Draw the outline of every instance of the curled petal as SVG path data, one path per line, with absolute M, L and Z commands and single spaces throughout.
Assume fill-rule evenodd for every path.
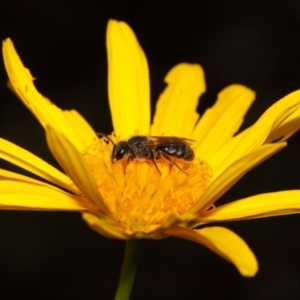
M 65 110 L 63 111 L 63 115 L 68 124 L 73 133 L 73 135 L 76 135 L 76 140 L 80 141 L 81 148 L 77 147 L 78 151 L 83 151 L 98 139 L 98 137 L 87 121 L 75 110 L 73 109 L 71 110 Z M 66 135 L 63 128 L 60 128 L 60 131 Z M 68 137 L 71 142 L 73 143 L 73 141 Z
M 298 109 L 276 128 L 270 135 L 266 141 L 266 143 L 272 142 L 275 141 L 282 141 L 286 140 L 297 131 L 299 130 L 300 126 L 300 109 Z
M 197 230 L 195 230 L 179 227 L 175 227 L 169 229 L 165 232 L 167 235 L 185 239 L 204 245 L 214 252 L 230 262 L 236 266 L 239 271 L 243 276 L 247 276 L 252 277 L 257 273 L 258 269 L 258 264 L 256 259 L 253 253 L 246 243 L 237 235 L 231 231 L 225 228 L 221 227 L 209 227 Z
M 217 176 L 199 200 L 192 209 L 187 212 L 189 213 L 196 213 L 205 210 L 223 195 L 227 191 L 245 174 L 250 170 L 260 163 L 268 158 L 283 148 L 287 143 L 283 142 L 279 144 L 274 144 L 264 145 L 255 151 L 236 161 L 231 165 L 222 173 L 217 175 Z
M 81 153 L 76 149 L 64 135 L 54 129 L 49 127 L 46 131 L 47 135 L 47 140 L 49 147 L 54 155 L 56 159 L 60 164 L 64 170 L 73 181 L 83 194 L 90 199 L 90 201 L 99 206 L 100 209 L 104 212 L 109 212 L 104 204 L 101 196 L 96 185 L 95 179 L 91 173 L 91 172 Z
M 108 80 L 109 100 L 113 123 L 113 125 L 116 135 L 125 138 L 136 133 L 149 135 L 150 113 L 150 98 L 149 75 L 147 60 L 143 51 L 138 42 L 134 33 L 126 23 L 110 20 L 107 27 L 107 41 L 108 63 Z
M 203 69 L 197 64 L 191 64 L 183 63 L 177 65 L 169 71 L 165 79 L 165 81 L 168 85 L 160 96 L 156 105 L 156 109 L 153 122 L 151 129 L 151 135 L 172 135 L 182 137 L 190 137 L 193 129 L 199 116 L 196 110 L 199 100 L 200 95 L 205 92 L 205 82 Z
M 244 220 L 258 218 L 275 216 L 279 215 L 300 213 L 300 190 L 292 190 L 290 191 L 285 191 L 270 193 L 261 194 L 250 197 L 229 203 L 203 213 L 200 218 L 203 222 L 222 221 Z
M 226 156 L 222 155 L 222 149 L 216 153 L 214 157 L 211 157 L 212 162 L 215 158 L 220 164 L 216 166 L 217 172 L 221 172 L 238 159 L 258 149 L 261 145 L 265 144 L 272 132 L 277 130 L 285 121 L 289 117 L 298 110 L 300 109 L 300 89 L 286 96 L 277 102 L 268 109 L 259 119 L 256 123 L 238 137 L 239 143 L 234 143 L 234 147 L 229 154 L 226 150 Z
M 83 213 L 83 218 L 90 227 L 97 232 L 104 236 L 108 238 L 114 238 L 126 240 L 129 238 L 125 233 L 124 227 L 120 226 L 116 221 L 107 217 L 102 219 L 95 216 L 95 215 L 87 213 Z

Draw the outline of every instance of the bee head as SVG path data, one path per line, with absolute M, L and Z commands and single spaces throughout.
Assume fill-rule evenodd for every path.
M 111 162 L 114 163 L 114 162 L 122 159 L 126 157 L 130 154 L 130 148 L 127 142 L 123 141 L 120 142 L 114 145 L 111 156 Z

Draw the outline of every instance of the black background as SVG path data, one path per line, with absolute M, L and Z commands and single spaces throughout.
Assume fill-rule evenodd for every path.
M 168 70 L 179 62 L 198 62 L 204 67 L 207 81 L 207 92 L 201 99 L 200 112 L 212 105 L 219 90 L 232 83 L 244 84 L 257 91 L 257 99 L 246 118 L 244 127 L 249 126 L 273 103 L 288 93 L 300 88 L 300 2 L 295 0 L 265 1 L 128 1 L 75 0 L 45 1 L 32 0 L 20 1 L 0 1 L 0 39 L 11 37 L 23 61 L 37 79 L 36 84 L 39 90 L 61 108 L 68 109 L 75 108 L 87 119 L 96 131 L 111 132 L 112 128 L 107 97 L 107 68 L 105 42 L 105 32 L 108 19 L 113 18 L 126 21 L 134 30 L 147 56 L 150 68 L 151 87 L 153 106 L 164 86 L 163 79 Z M 224 224 L 243 237 L 256 254 L 260 264 L 259 274 L 251 279 L 241 277 L 234 267 L 202 246 L 184 240 L 172 239 L 157 241 L 145 240 L 133 293 L 131 299 L 300 299 L 300 215 L 282 217 Z M 0 211 L 0 299 L 112 299 L 117 282 L 124 246 L 122 241 L 105 239 L 90 230 L 76 213 L 30 212 L 12 212 Z M 296 135 L 289 140 L 288 147 L 248 174 L 228 193 L 220 199 L 221 203 L 264 192 L 300 188 L 300 134 Z M 57 167 L 46 145 L 43 129 L 29 112 L 5 86 L 6 75 L 2 62 L 0 68 L 0 136 L 31 151 Z M 20 172 L 17 168 L 1 161 L 1 166 Z

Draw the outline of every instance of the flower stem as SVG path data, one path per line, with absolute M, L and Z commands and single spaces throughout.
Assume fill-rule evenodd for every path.
M 141 239 L 129 239 L 126 244 L 122 267 L 118 285 L 115 296 L 114 300 L 129 300 L 131 292 L 134 281 L 137 268 L 138 262 L 142 241 Z

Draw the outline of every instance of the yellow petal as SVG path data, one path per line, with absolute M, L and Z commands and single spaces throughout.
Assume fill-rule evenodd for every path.
M 102 211 L 108 213 L 107 209 L 103 203 L 101 196 L 96 185 L 95 179 L 91 173 L 91 172 L 81 153 L 76 149 L 64 135 L 54 129 L 50 127 L 46 129 L 47 135 L 47 140 L 49 147 L 57 160 L 64 170 L 84 195 L 89 198 L 90 201 L 99 206 Z
M 206 160 L 210 162 L 210 166 L 214 172 L 214 177 L 218 177 L 228 166 L 231 162 L 231 161 L 226 164 L 223 163 L 226 159 L 243 139 L 247 132 L 251 127 L 246 129 L 232 138 L 231 140 L 222 146 L 220 147 L 218 151 L 214 153 L 208 154 Z M 199 153 L 202 149 L 199 147 L 196 152 L 197 156 L 201 157 Z M 236 160 L 240 159 L 237 156 Z
M 98 137 L 87 121 L 75 110 L 73 109 L 71 110 L 64 110 L 63 113 L 68 123 L 68 125 L 76 136 L 76 140 L 79 140 L 82 147 L 77 149 L 80 151 L 84 150 L 88 147 L 98 139 Z M 60 128 L 60 131 L 65 134 L 64 135 L 68 134 L 68 132 L 66 132 Z M 72 143 L 74 141 L 68 137 L 68 138 Z
M 96 135 L 90 127 L 78 113 L 70 112 L 68 117 L 66 117 L 64 112 L 53 104 L 46 98 L 37 91 L 33 83 L 34 78 L 33 78 L 29 70 L 25 68 L 15 50 L 11 40 L 8 39 L 3 42 L 3 54 L 5 66 L 10 80 L 11 86 L 19 97 L 35 116 L 45 129 L 48 125 L 64 133 L 75 146 L 81 151 L 91 144 Z M 84 127 L 85 131 L 85 136 L 79 135 L 82 131 L 80 127 Z M 79 121 L 80 122 L 76 125 L 75 121 Z
M 188 213 L 196 213 L 200 211 L 204 210 L 209 207 L 217 200 L 228 190 L 246 173 L 257 165 L 271 156 L 275 153 L 283 148 L 287 144 L 284 142 L 276 144 L 263 145 L 255 151 L 238 160 L 231 165 L 222 173 L 216 178 L 215 178 L 211 184 L 196 204 Z
M 229 203 L 203 213 L 203 219 L 201 214 L 201 219 L 205 222 L 215 221 L 236 220 L 252 219 L 257 218 L 288 214 L 300 213 L 300 190 L 293 190 L 289 191 L 284 191 L 257 195 Z
M 126 240 L 129 238 L 125 233 L 124 228 L 117 223 L 117 222 L 112 219 L 106 217 L 105 219 L 101 219 L 97 217 L 94 215 L 87 213 L 83 213 L 83 218 L 92 229 L 104 236 L 108 238 L 114 238 Z
M 198 230 L 193 230 L 185 228 L 179 227 L 169 229 L 165 232 L 167 235 L 185 239 L 205 245 L 205 246 L 233 264 L 234 264 L 242 275 L 252 277 L 257 273 L 258 269 L 258 264 L 256 259 L 253 253 L 245 242 L 241 238 L 231 231 L 227 229 L 220 227 L 209 227 Z
M 124 138 L 138 133 L 148 135 L 150 123 L 150 102 L 149 75 L 147 61 L 144 53 L 138 42 L 134 33 L 126 23 L 110 20 L 108 24 L 107 31 L 108 70 L 108 78 L 109 100 L 114 129 L 117 136 Z
M 95 206 L 88 202 L 83 198 L 75 196 L 41 182 L 36 183 L 13 180 L 2 180 L 0 182 L 0 209 L 27 210 L 52 210 L 75 211 L 95 211 Z
M 196 110 L 199 101 L 199 97 L 205 90 L 205 82 L 203 69 L 199 65 L 182 63 L 177 65 L 171 69 L 165 78 L 165 81 L 168 85 L 160 96 L 156 105 L 156 109 L 153 122 L 151 129 L 151 135 L 172 135 L 182 137 L 190 137 L 193 129 L 197 121 L 199 116 Z
M 78 194 L 78 190 L 70 178 L 55 168 L 36 156 L 22 148 L 10 142 L 0 138 L 0 158 L 10 162 L 50 182 L 54 184 L 64 188 Z
M 279 141 L 277 140 L 283 141 L 287 139 L 297 131 L 299 130 L 300 126 L 300 109 L 298 109 L 281 124 L 272 132 L 266 141 L 266 143 L 269 143 L 275 141 Z
M 16 173 L 12 172 L 2 169 L 0 169 L 0 180 L 14 180 L 22 182 L 34 184 L 39 185 L 47 186 L 52 188 L 56 188 L 52 185 L 38 180 Z
M 244 86 L 236 84 L 227 87 L 220 92 L 218 96 L 218 100 L 212 108 L 206 110 L 196 127 L 191 137 L 197 141 L 196 147 L 200 147 L 196 151 L 198 156 L 205 160 L 223 145 L 230 140 L 237 131 L 243 122 L 244 116 L 255 99 L 255 92 Z
M 270 134 L 264 142 L 264 144 L 272 143 L 273 141 L 280 142 L 286 140 L 297 131 L 299 130 L 300 126 L 300 109 L 298 109 L 293 113 L 281 123 L 278 127 L 274 128 Z M 248 133 L 251 127 L 250 127 L 245 130 L 237 135 L 224 145 L 222 147 L 218 152 L 207 158 L 207 161 L 210 161 L 210 164 L 213 170 L 215 170 L 215 174 L 217 174 L 225 167 L 224 162 L 225 160 L 238 144 L 238 143 L 242 142 L 244 138 Z M 197 153 L 200 157 L 201 146 Z M 222 164 L 222 169 L 220 167 Z
M 216 155 L 221 155 L 224 159 L 220 163 L 220 164 L 215 171 L 219 173 L 226 169 L 230 165 L 239 158 L 242 157 L 258 148 L 265 143 L 269 136 L 274 131 L 291 115 L 300 108 L 300 90 L 287 95 L 283 98 L 270 107 L 259 119 L 256 123 L 243 133 L 239 141 L 228 155 L 227 157 L 223 157 L 221 148 Z

